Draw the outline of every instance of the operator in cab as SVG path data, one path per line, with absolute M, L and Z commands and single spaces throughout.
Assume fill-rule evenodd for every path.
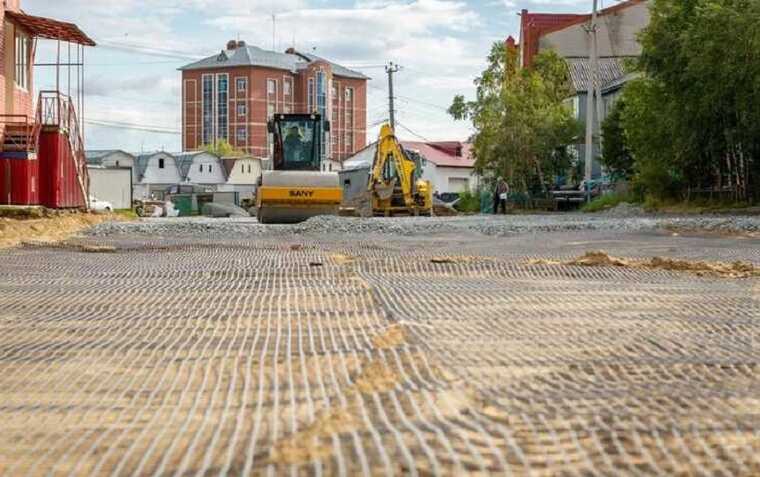
M 284 142 L 284 149 L 286 158 L 286 162 L 290 163 L 297 162 L 301 162 L 307 160 L 306 156 L 303 149 L 304 138 L 298 126 L 293 126 L 288 129 Z

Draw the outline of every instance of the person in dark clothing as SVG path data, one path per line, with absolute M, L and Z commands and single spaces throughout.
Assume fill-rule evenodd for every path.
M 509 192 L 509 187 L 506 181 L 501 177 L 499 177 L 496 186 L 494 194 L 494 214 L 499 214 L 501 208 L 502 214 L 507 214 L 507 199 Z

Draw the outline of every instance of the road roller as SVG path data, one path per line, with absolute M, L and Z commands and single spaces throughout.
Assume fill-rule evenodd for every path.
M 256 199 L 256 214 L 259 222 L 266 224 L 276 224 L 297 223 L 319 215 L 338 215 L 343 193 L 337 172 L 322 172 L 322 160 L 325 137 L 330 130 L 330 124 L 318 114 L 276 114 L 268 123 L 268 130 L 273 140 L 272 170 L 263 171 L 258 184 Z

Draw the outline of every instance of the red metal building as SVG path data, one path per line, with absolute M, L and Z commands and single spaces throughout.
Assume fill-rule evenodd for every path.
M 85 208 L 87 204 L 89 183 L 85 161 L 81 122 L 77 114 L 83 104 L 84 51 L 86 46 L 95 46 L 94 42 L 75 25 L 47 18 L 28 15 L 20 10 L 19 0 L 6 0 L 0 8 L 0 204 L 27 205 L 42 205 L 52 208 Z M 55 62 L 41 65 L 55 68 L 57 83 L 56 91 L 41 91 L 34 100 L 34 68 L 37 43 L 39 39 L 56 40 L 58 54 Z M 75 74 L 75 98 L 60 91 L 62 68 L 69 79 Z M 62 51 L 66 51 L 68 60 L 62 60 Z

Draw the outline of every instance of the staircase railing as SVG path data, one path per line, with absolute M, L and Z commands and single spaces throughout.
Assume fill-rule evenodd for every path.
M 41 127 L 39 122 L 33 120 L 26 115 L 10 114 L 0 114 L 0 142 L 3 150 L 18 152 L 37 152 L 39 144 L 39 135 Z
M 42 127 L 55 127 L 67 135 L 77 173 L 77 177 L 87 209 L 89 207 L 89 196 L 88 191 L 89 177 L 86 165 L 84 144 L 81 134 L 80 123 L 72 99 L 68 96 L 57 91 L 40 91 L 37 106 L 37 123 Z

